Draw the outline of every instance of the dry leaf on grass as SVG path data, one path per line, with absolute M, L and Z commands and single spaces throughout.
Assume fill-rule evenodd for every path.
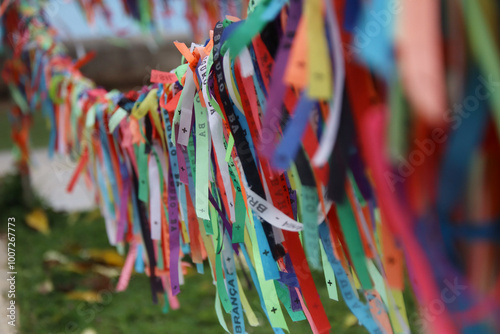
M 100 294 L 94 291 L 73 291 L 65 294 L 68 299 L 73 300 L 78 300 L 85 301 L 91 303 L 102 302 L 102 299 Z
M 38 208 L 36 209 L 35 209 L 30 213 L 25 216 L 26 221 L 27 225 L 43 234 L 48 235 L 50 232 L 49 224 L 48 219 L 45 213 L 42 209 Z

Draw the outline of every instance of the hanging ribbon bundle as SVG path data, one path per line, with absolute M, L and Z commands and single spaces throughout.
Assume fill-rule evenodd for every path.
M 215 23 L 209 39 L 202 44 L 174 43 L 183 57 L 182 64 L 170 72 L 152 71 L 150 86 L 132 92 L 105 91 L 81 75 L 79 69 L 91 56 L 73 62 L 58 47 L 43 19 L 21 7 L 11 6 L 2 18 L 15 57 L 6 64 L 3 74 L 21 114 L 41 108 L 51 123 L 50 153 L 70 154 L 78 163 L 68 188 L 69 192 L 80 176 L 95 190 L 111 245 L 130 246 L 117 289 L 126 289 L 133 268 L 149 275 L 153 302 L 163 296 L 165 305 L 177 307 L 185 270 L 184 255 L 188 255 L 201 274 L 207 261 L 215 283 L 217 316 L 227 332 L 222 312 L 231 314 L 233 332 L 240 333 L 259 323 L 245 295 L 243 273 L 249 272 L 267 318 L 276 334 L 288 330 L 283 309 L 293 321 L 308 320 L 314 333 L 328 333 L 331 327 L 310 270 L 323 269 L 329 298 L 338 300 L 337 287 L 350 310 L 369 333 L 408 333 L 409 327 L 402 294 L 405 268 L 422 311 L 421 324 L 434 333 L 463 333 L 494 332 L 499 326 L 500 285 L 494 255 L 498 248 L 498 130 L 500 103 L 496 92 L 500 73 L 494 15 L 498 12 L 493 2 L 415 1 L 387 1 L 251 0 L 245 21 L 231 16 Z M 447 111 L 448 100 L 463 100 Z M 23 16 L 29 25 L 18 24 Z
M 218 18 L 226 15 L 239 16 L 246 14 L 246 8 L 242 3 L 236 2 L 220 2 L 208 0 L 199 0 L 195 1 L 184 1 L 185 18 L 190 25 L 193 36 L 195 40 L 200 40 L 206 33 L 207 27 L 213 27 L 217 21 Z M 138 24 L 145 33 L 148 33 L 155 30 L 160 23 L 160 19 L 168 18 L 175 14 L 174 4 L 168 1 L 136 0 L 120 0 L 120 4 L 123 8 L 124 13 Z M 78 0 L 81 9 L 88 23 L 91 25 L 95 22 L 96 16 L 102 13 L 110 26 L 112 26 L 111 19 L 113 12 L 107 3 L 102 0 Z M 50 6 L 50 0 L 46 0 Z

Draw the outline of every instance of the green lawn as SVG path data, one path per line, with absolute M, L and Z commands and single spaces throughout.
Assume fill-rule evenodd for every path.
M 214 307 L 215 292 L 207 263 L 204 275 L 199 275 L 193 268 L 187 275 L 185 284 L 179 297 L 182 308 L 163 314 L 161 306 L 152 304 L 148 280 L 145 274 L 134 274 L 127 291 L 119 293 L 112 292 L 118 279 L 104 276 L 90 269 L 97 264 L 81 256 L 82 250 L 91 249 L 113 249 L 108 244 L 103 220 L 97 212 L 70 214 L 45 210 L 49 219 L 51 231 L 49 235 L 44 235 L 27 226 L 23 219 L 28 210 L 20 203 L 21 193 L 18 177 L 9 177 L 0 180 L 0 206 L 1 232 L 5 234 L 7 217 L 16 217 L 17 287 L 16 303 L 20 308 L 20 333 L 49 333 L 54 334 L 81 333 L 86 329 L 92 329 L 97 333 L 115 334 L 122 333 L 140 334 L 157 333 L 220 333 L 224 332 L 218 323 Z M 329 300 L 322 273 L 318 272 L 314 276 L 322 300 L 333 328 L 332 333 L 367 333 L 353 319 L 343 301 Z M 263 316 L 255 290 L 247 291 L 249 300 L 262 324 L 261 328 L 246 327 L 248 333 L 273 333 Z M 68 299 L 65 292 L 87 290 L 92 289 L 102 291 L 102 302 L 94 303 Z M 44 261 L 44 256 L 49 250 L 65 256 L 83 272 L 77 273 L 59 265 Z M 291 333 L 311 333 L 307 321 L 296 323 L 288 322 Z M 54 288 L 52 292 L 42 293 L 44 283 L 51 282 Z M 227 325 L 231 328 L 230 317 L 226 316 Z M 408 308 L 414 309 L 412 300 Z

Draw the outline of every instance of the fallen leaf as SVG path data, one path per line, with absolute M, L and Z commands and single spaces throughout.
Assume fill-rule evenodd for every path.
M 97 332 L 92 328 L 87 328 L 83 330 L 81 334 L 97 334 Z
M 95 291 L 97 292 L 107 290 L 111 290 L 113 289 L 113 285 L 109 277 L 97 274 L 92 274 L 90 275 L 86 275 L 79 284 L 82 289 Z
M 49 225 L 47 217 L 45 213 L 42 209 L 36 208 L 38 209 L 35 209 L 30 213 L 25 216 L 26 221 L 27 225 L 43 234 L 47 235 L 51 232 L 50 231 Z
M 358 323 L 358 319 L 352 314 L 348 314 L 344 319 L 344 326 L 348 328 L 353 326 Z
M 53 282 L 48 279 L 43 282 L 37 285 L 36 289 L 40 294 L 44 295 L 53 291 L 54 289 Z
M 92 264 L 88 262 L 83 262 L 80 261 L 76 262 L 70 262 L 60 267 L 60 270 L 62 270 L 76 273 L 81 274 L 83 275 L 92 270 Z
M 70 262 L 68 258 L 63 254 L 57 251 L 53 250 L 48 250 L 50 251 L 45 252 L 43 256 L 43 260 L 47 262 L 53 262 L 61 264 L 66 264 Z
M 91 303 L 102 302 L 102 299 L 100 294 L 96 292 L 92 291 L 73 291 L 65 294 L 68 299 L 73 300 L 78 300 L 85 301 Z
M 122 267 L 124 263 L 123 257 L 117 253 L 114 249 L 89 249 L 82 252 L 82 257 L 89 257 L 91 260 L 111 266 Z
M 111 278 L 120 276 L 121 270 L 121 269 L 103 266 L 101 265 L 97 265 L 93 266 L 93 271 L 106 277 Z

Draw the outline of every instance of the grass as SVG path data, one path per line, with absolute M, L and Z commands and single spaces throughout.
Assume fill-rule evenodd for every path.
M 118 293 L 114 292 L 117 278 L 110 279 L 91 270 L 87 270 L 81 273 L 65 270 L 44 261 L 44 254 L 49 251 L 55 251 L 66 256 L 80 266 L 89 265 L 79 255 L 84 249 L 113 249 L 109 244 L 106 236 L 104 222 L 97 212 L 89 212 L 70 214 L 45 209 L 50 225 L 50 235 L 44 235 L 27 226 L 23 218 L 30 209 L 21 203 L 21 187 L 18 176 L 11 176 L 0 180 L 0 232 L 5 234 L 7 217 L 16 217 L 16 268 L 18 273 L 17 280 L 16 303 L 20 309 L 19 324 L 21 333 L 49 333 L 54 334 L 83 333 L 85 329 L 91 329 L 98 333 L 114 334 L 125 333 L 135 334 L 164 333 L 224 333 L 218 322 L 214 307 L 215 292 L 207 263 L 204 275 L 197 274 L 192 268 L 187 275 L 179 299 L 181 306 L 180 310 L 172 310 L 163 315 L 161 306 L 152 304 L 148 278 L 143 274 L 133 274 L 128 290 Z M 329 319 L 332 325 L 332 332 L 349 334 L 366 333 L 365 329 L 358 325 L 342 300 L 338 301 L 329 300 L 322 273 L 314 273 L 314 278 Z M 256 290 L 247 291 L 248 298 L 262 325 L 253 329 L 247 324 L 246 329 L 248 333 L 273 333 L 260 307 Z M 77 291 L 88 290 L 89 287 L 102 292 L 102 301 L 95 303 L 68 299 L 66 293 L 71 290 Z M 306 321 L 292 323 L 285 314 L 291 333 L 312 333 Z M 51 282 L 54 287 L 53 291 L 41 293 L 44 282 Z M 227 325 L 231 328 L 230 317 L 226 314 Z M 38 200 L 35 206 L 39 207 L 44 205 Z

